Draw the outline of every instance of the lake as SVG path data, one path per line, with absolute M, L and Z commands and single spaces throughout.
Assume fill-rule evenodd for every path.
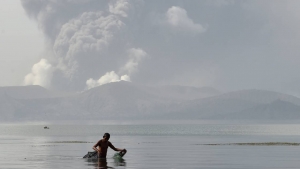
M 288 143 L 300 143 L 300 124 L 290 124 L 268 123 L 269 124 L 235 123 L 195 122 L 191 123 L 187 123 L 175 124 L 174 123 L 166 124 L 159 123 L 155 124 L 140 123 L 136 124 L 124 124 L 120 125 L 116 124 L 94 125 L 75 125 L 49 124 L 49 129 L 44 129 L 44 125 L 38 124 L 4 124 L 0 125 L 0 168 L 10 169 L 14 168 L 38 168 L 61 169 L 70 168 L 74 169 L 97 168 L 179 168 L 239 169 L 298 168 L 300 165 L 300 145 L 291 145 Z M 112 135 L 110 140 L 115 147 L 122 148 L 126 148 L 128 152 L 123 159 L 118 159 L 112 158 L 115 152 L 109 148 L 106 160 L 90 160 L 81 158 L 89 151 L 93 151 L 92 147 L 102 136 L 106 131 Z M 265 144 L 233 144 L 231 143 L 267 143 Z M 270 145 L 270 142 L 276 143 Z

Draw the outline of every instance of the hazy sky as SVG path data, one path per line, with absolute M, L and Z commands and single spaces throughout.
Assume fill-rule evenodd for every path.
M 226 91 L 255 88 L 279 91 L 300 96 L 300 31 L 300 1 L 296 0 L 263 0 L 252 1 L 230 0 L 199 1 L 173 0 L 105 0 L 101 1 L 95 0 L 0 0 L 0 61 L 1 86 L 38 84 L 48 88 L 60 90 L 83 90 L 114 81 L 125 80 L 143 84 L 156 85 L 172 84 L 194 86 L 211 86 L 221 90 Z
M 36 23 L 28 18 L 19 0 L 0 0 L 0 70 L 0 86 L 23 85 L 24 76 L 30 71 L 33 64 L 40 60 L 41 55 L 44 50 L 44 43 L 43 36 L 42 32 L 38 30 Z

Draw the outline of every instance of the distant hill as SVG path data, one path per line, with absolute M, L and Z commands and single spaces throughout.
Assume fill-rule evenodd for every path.
M 166 112 L 170 112 L 175 109 L 181 102 L 195 98 L 202 98 L 208 96 L 212 96 L 219 92 L 211 88 L 201 88 L 178 86 L 169 86 L 155 87 L 139 85 L 123 81 L 116 83 L 111 83 L 90 89 L 81 93 L 70 95 L 66 97 L 57 97 L 50 91 L 39 86 L 34 86 L 16 87 L 18 90 L 6 92 L 9 90 L 2 93 L 13 96 L 17 102 L 25 106 L 11 106 L 25 111 L 20 112 L 25 116 L 13 116 L 12 119 L 28 119 L 41 120 L 70 119 L 74 120 L 79 119 L 125 119 L 143 119 L 150 116 L 155 116 L 157 117 Z M 26 96 L 31 94 L 29 93 L 35 93 L 31 96 Z M 189 93 L 193 93 L 190 98 Z M 180 95 L 185 96 L 180 99 Z
M 128 82 L 122 81 L 122 82 L 106 84 L 89 90 L 84 92 L 78 96 L 79 103 L 84 109 L 89 111 L 94 115 L 99 115 L 99 111 L 102 116 L 113 117 L 126 117 L 131 116 L 134 118 L 142 118 L 149 115 L 158 117 L 162 113 L 174 111 L 181 103 L 187 100 L 192 100 L 192 98 L 201 98 L 209 96 L 213 96 L 218 93 L 221 93 L 211 88 L 199 88 L 179 86 L 171 86 L 153 87 L 138 85 Z M 180 97 L 182 94 L 182 98 Z
M 12 98 L 12 97 L 5 93 L 2 94 L 0 94 L 0 120 L 2 121 L 9 120 L 13 120 L 17 117 L 19 118 L 23 118 L 23 117 L 28 115 L 22 112 L 28 112 L 26 105 L 23 104 L 16 99 Z
M 283 101 L 285 101 L 293 103 L 297 105 L 300 105 L 300 99 L 297 97 L 291 95 L 280 93 L 277 92 L 264 90 L 251 89 L 249 90 L 243 90 L 231 92 L 216 96 L 216 98 L 221 99 L 240 99 L 258 103 L 263 104 L 271 103 L 272 102 L 279 99 Z
M 205 99 L 195 100 L 183 103 L 179 106 L 174 111 L 167 114 L 162 115 L 164 119 L 169 119 L 167 118 L 174 119 L 213 119 L 225 116 L 234 112 L 236 112 L 259 105 L 258 103 L 241 99 L 229 99 L 231 98 L 225 99 L 217 98 L 211 99 L 213 98 L 209 98 Z
M 254 90 L 244 90 L 231 92 L 211 97 L 200 99 L 196 99 L 191 101 L 187 101 L 183 103 L 177 108 L 175 112 L 168 113 L 163 115 L 163 118 L 182 119 L 231 119 L 227 116 L 233 117 L 232 113 L 233 114 L 237 112 L 241 112 L 248 109 L 258 106 L 262 104 L 267 104 L 275 101 L 279 99 L 283 101 L 290 102 L 296 105 L 300 105 L 300 98 L 285 94 L 276 92 L 262 90 L 258 90 L 252 89 Z
M 121 81 L 123 82 L 111 83 L 100 86 L 75 94 L 58 94 L 54 92 L 38 86 L 4 87 L 0 87 L 0 111 L 1 121 L 9 120 L 12 121 L 16 120 L 19 121 L 25 120 L 30 121 L 45 121 L 49 120 L 53 121 L 60 120 L 97 120 L 112 119 L 116 120 L 128 119 L 132 120 L 139 119 L 147 120 L 148 119 L 173 119 L 177 120 L 184 119 L 274 119 L 278 120 L 283 119 L 296 119 L 300 118 L 299 110 L 300 104 L 300 99 L 290 95 L 276 92 L 261 90 L 248 90 L 236 91 L 222 94 L 221 92 L 209 87 L 202 88 L 179 86 L 147 86 Z
M 139 118 L 147 114 L 158 114 L 167 110 L 170 104 L 174 103 L 175 101 L 171 99 L 167 99 L 162 95 L 152 94 L 150 89 L 147 87 L 138 85 L 128 82 L 120 82 L 114 83 L 107 84 L 88 90 L 77 96 L 78 105 L 81 105 L 82 108 L 90 112 L 92 116 L 111 117 L 119 118 L 124 117 L 130 116 L 135 118 Z
M 36 85 L 30 85 L 28 86 L 16 86 L 0 87 L 0 95 L 6 95 L 16 99 L 30 99 L 49 98 L 57 97 L 68 96 L 73 95 L 73 93 L 57 92 L 51 91 L 44 88 L 40 86 Z
M 300 106 L 297 105 L 289 102 L 278 99 L 272 102 L 267 104 L 263 104 L 247 109 L 243 110 L 243 111 L 227 115 L 226 119 L 246 119 L 273 120 L 291 120 L 300 119 Z
M 165 85 L 167 86 L 153 87 L 151 93 L 157 95 L 162 96 L 166 98 L 191 100 L 205 98 L 214 96 L 222 94 L 221 93 L 221 92 L 213 88 L 209 87 L 200 87 L 202 88 L 184 86 L 170 85 Z
M 18 86 L 4 87 L 0 87 L 0 95 L 2 95 L 6 94 L 6 95 L 16 99 L 28 99 L 45 98 L 52 97 L 51 92 L 46 89 L 40 86 L 34 85 L 30 85 L 32 86 Z

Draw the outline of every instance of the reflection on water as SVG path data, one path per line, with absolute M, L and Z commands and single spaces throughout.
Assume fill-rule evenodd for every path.
M 122 166 L 126 167 L 126 163 L 124 159 L 122 158 L 113 158 L 113 163 L 114 167 L 109 166 L 106 158 L 100 158 L 96 159 L 86 159 L 87 165 L 89 166 L 93 166 L 96 168 L 94 169 L 111 168 Z
M 50 130 L 44 130 L 42 126 L 34 125 L 0 125 L 0 137 L 3 136 L 83 136 L 88 137 L 92 136 L 101 135 L 108 131 L 114 135 L 134 136 L 138 135 L 145 136 L 151 136 L 155 135 L 166 136 L 166 135 L 171 136 L 189 136 L 193 135 L 197 136 L 202 135 L 209 135 L 213 136 L 224 135 L 300 135 L 300 124 L 289 124 L 291 125 L 284 124 L 202 124 L 180 125 L 176 125 L 171 125 L 85 125 L 53 125 Z M 86 143 L 89 141 L 83 140 L 69 140 L 62 140 L 58 143 Z M 57 142 L 57 139 L 52 141 Z
M 300 125 L 242 125 L 201 124 L 197 125 L 134 125 L 123 126 L 119 125 L 103 126 L 50 126 L 51 129 L 45 131 L 41 126 L 18 126 L 0 125 L 0 168 L 11 169 L 21 168 L 24 169 L 39 168 L 48 169 L 61 169 L 70 168 L 74 169 L 107 168 L 114 168 L 118 169 L 131 168 L 185 168 L 190 169 L 199 168 L 222 169 L 266 169 L 299 168 L 300 164 L 300 145 Z M 103 133 L 107 131 L 111 133 L 111 142 L 118 147 L 126 148 L 129 152 L 122 158 L 114 158 L 115 151 L 108 149 L 107 159 L 87 159 L 81 158 L 89 151 L 93 151 L 92 148 L 96 141 L 100 139 Z
M 114 158 L 114 166 L 124 166 L 125 167 L 126 166 L 126 162 L 125 161 L 122 157 L 116 156 L 114 156 L 113 160 Z
M 99 158 L 97 159 L 87 159 L 88 164 L 89 166 L 93 166 L 96 168 L 94 169 L 105 168 L 114 168 L 107 165 L 107 159 L 105 158 Z

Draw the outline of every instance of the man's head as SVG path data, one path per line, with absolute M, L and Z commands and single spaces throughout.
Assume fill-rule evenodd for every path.
M 107 140 L 108 141 L 110 137 L 110 134 L 109 133 L 105 133 L 103 136 L 103 138 Z

